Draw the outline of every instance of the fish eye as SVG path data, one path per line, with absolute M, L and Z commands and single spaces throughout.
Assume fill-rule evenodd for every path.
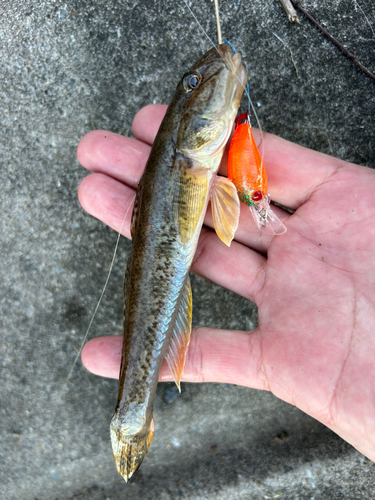
M 189 92 L 196 89 L 199 85 L 201 80 L 201 78 L 199 74 L 190 74 L 185 76 L 183 80 L 183 84 L 185 91 Z

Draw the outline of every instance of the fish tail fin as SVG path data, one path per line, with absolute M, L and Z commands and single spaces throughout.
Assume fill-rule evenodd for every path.
M 139 468 L 143 461 L 150 447 L 153 438 L 154 430 L 154 419 L 152 418 L 149 428 L 134 435 L 127 435 L 119 429 L 115 429 L 111 421 L 110 432 L 113 453 L 118 473 L 123 477 L 126 483 L 132 477 Z

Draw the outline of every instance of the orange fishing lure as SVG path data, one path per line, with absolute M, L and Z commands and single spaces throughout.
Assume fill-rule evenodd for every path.
M 228 178 L 232 181 L 236 188 L 240 201 L 248 206 L 259 229 L 269 234 L 275 235 L 284 233 L 286 228 L 273 211 L 270 206 L 270 198 L 268 192 L 268 181 L 267 172 L 264 163 L 253 136 L 249 118 L 249 113 L 238 116 L 235 122 L 235 130 L 230 147 L 228 158 Z

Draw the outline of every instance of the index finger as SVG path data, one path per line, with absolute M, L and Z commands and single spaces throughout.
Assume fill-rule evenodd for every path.
M 77 150 L 77 156 L 81 165 L 92 172 L 105 174 L 135 188 L 141 176 L 150 153 L 151 147 L 161 122 L 165 114 L 167 107 L 166 105 L 150 105 L 140 110 L 136 116 L 135 125 L 142 128 L 143 138 L 139 140 L 121 136 L 114 133 L 102 130 L 91 131 L 84 136 L 79 143 Z M 133 133 L 137 138 L 136 127 Z
M 81 165 L 92 172 L 105 174 L 115 179 L 132 187 L 136 187 L 141 176 L 150 153 L 151 146 L 141 141 L 126 137 L 110 132 L 102 130 L 96 130 L 88 133 L 83 137 L 79 143 L 77 150 L 77 157 Z

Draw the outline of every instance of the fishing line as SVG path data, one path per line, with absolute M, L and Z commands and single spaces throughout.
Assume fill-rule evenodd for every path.
M 114 264 L 117 251 L 124 223 L 131 206 L 132 206 L 136 195 L 134 195 L 126 211 L 121 224 L 116 243 L 112 259 L 106 280 L 103 289 L 92 316 L 85 334 L 78 352 L 75 358 L 71 368 L 65 382 L 66 383 L 68 382 L 71 376 L 77 361 L 81 353 L 86 341 L 88 335 L 95 317 L 100 305 L 107 287 Z
M 187 2 L 187 0 L 183 0 L 190 13 L 203 33 L 209 41 L 212 46 L 217 50 L 216 45 L 212 39 L 210 37 L 201 24 L 192 10 Z M 220 55 L 219 51 L 218 52 Z
M 354 0 L 354 4 L 358 7 L 365 18 L 367 23 L 369 26 L 372 32 L 374 39 L 375 37 L 375 32 L 366 14 L 362 8 L 356 0 Z
M 246 84 L 245 91 L 247 95 L 248 99 L 248 113 L 249 123 L 251 127 L 250 119 L 251 107 L 250 91 L 249 84 L 249 83 L 247 82 Z M 229 45 L 231 45 L 230 46 L 234 52 L 235 53 L 237 53 L 237 51 L 232 43 L 228 40 L 226 40 L 225 43 Z

